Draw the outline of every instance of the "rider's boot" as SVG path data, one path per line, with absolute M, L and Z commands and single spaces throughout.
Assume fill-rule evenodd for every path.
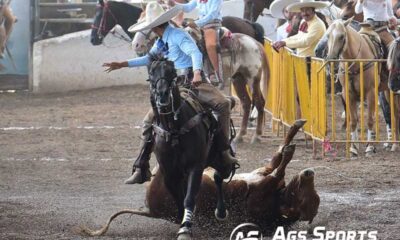
M 150 141 L 145 141 L 142 148 L 140 153 L 134 164 L 133 169 L 133 173 L 129 178 L 125 180 L 125 184 L 141 184 L 145 182 L 150 180 L 152 175 L 149 168 L 149 163 L 151 152 L 152 152 L 153 142 L 152 140 L 148 140 Z
M 125 184 L 141 184 L 145 182 L 150 180 L 152 175 L 151 175 L 149 163 L 150 158 L 153 148 L 153 143 L 154 145 L 152 134 L 152 120 L 153 118 L 152 111 L 149 111 L 144 120 L 144 123 L 142 131 L 142 137 L 141 148 L 140 153 L 135 162 L 133 166 L 132 174 L 129 178 L 125 180 Z

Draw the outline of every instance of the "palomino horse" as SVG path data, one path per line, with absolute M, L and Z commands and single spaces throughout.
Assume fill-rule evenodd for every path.
M 136 23 L 140 16 L 142 11 L 142 9 L 123 2 L 109 1 L 99 0 L 99 4 L 97 8 L 92 27 L 91 37 L 90 40 L 93 45 L 98 45 L 102 44 L 104 38 L 116 24 L 120 25 L 125 32 L 132 40 L 133 34 L 127 31 L 130 26 Z M 123 39 L 123 36 L 119 36 Z M 130 42 L 130 40 L 124 39 Z
M 355 6 L 357 2 L 358 1 L 349 1 L 344 3 L 343 2 L 342 10 L 340 14 L 340 18 L 346 20 L 352 18 L 354 19 L 352 20 L 359 22 L 363 22 L 364 17 L 363 14 L 363 13 L 356 14 L 355 11 Z
M 241 102 L 243 112 L 243 116 L 241 126 L 239 133 L 235 138 L 235 142 L 243 142 L 243 137 L 247 132 L 247 125 L 248 123 L 252 103 L 260 114 L 257 117 L 257 124 L 256 131 L 251 140 L 251 143 L 260 142 L 263 129 L 264 110 L 265 100 L 263 94 L 268 83 L 269 75 L 269 66 L 264 51 L 263 46 L 258 42 L 252 38 L 246 35 L 238 33 L 234 33 L 229 37 L 225 38 L 226 45 L 222 43 L 222 47 L 226 47 L 230 50 L 223 54 L 223 62 L 224 76 L 232 78 L 232 82 L 236 92 Z M 140 35 L 138 34 L 134 37 L 133 45 L 143 53 L 147 52 L 151 45 L 149 44 L 155 40 L 156 35 L 150 31 L 145 31 L 141 33 L 143 41 L 141 43 L 137 41 Z M 197 29 L 187 28 L 189 32 L 198 43 L 198 45 L 202 45 L 202 39 L 201 32 Z M 251 98 L 246 87 L 246 86 L 250 86 Z
M 352 19 L 346 21 L 340 20 L 336 20 L 330 25 L 325 34 L 327 41 L 328 52 L 327 53 L 327 59 L 375 59 L 377 58 L 366 39 L 359 33 L 349 26 Z M 350 106 L 350 121 L 351 139 L 354 141 L 358 140 L 357 121 L 358 123 L 357 104 L 360 100 L 360 76 L 358 64 L 352 63 L 349 67 L 349 87 L 348 91 L 349 97 L 349 102 L 345 102 Z M 373 129 L 374 125 L 375 101 L 374 92 L 375 88 L 374 79 L 374 71 L 373 64 L 367 63 L 364 67 L 364 94 L 367 105 L 368 112 L 367 116 L 367 126 L 368 130 L 367 139 L 369 141 L 375 140 L 375 133 Z M 340 63 L 340 69 L 339 78 L 342 86 L 344 86 L 344 63 Z M 367 156 L 375 152 L 375 148 L 370 142 L 366 149 Z M 350 149 L 353 155 L 358 155 L 358 151 L 356 146 L 353 142 Z M 346 91 L 343 87 L 342 95 L 346 100 Z
M 267 164 L 249 173 L 236 174 L 229 183 L 224 183 L 223 189 L 227 204 L 230 210 L 230 218 L 228 224 L 232 225 L 247 222 L 255 223 L 263 229 L 271 229 L 277 224 L 289 225 L 297 221 L 307 221 L 311 223 L 318 212 L 319 204 L 320 200 L 314 186 L 314 171 L 311 169 L 306 169 L 295 175 L 288 184 L 285 184 L 285 170 L 287 165 L 291 160 L 295 150 L 295 146 L 290 143 L 300 128 L 305 124 L 305 120 L 297 120 L 289 130 L 283 145 L 279 150 Z M 112 221 L 118 216 L 122 214 L 132 214 L 144 216 L 152 218 L 159 218 L 171 221 L 178 221 L 172 198 L 165 186 L 162 173 L 159 170 L 147 187 L 145 204 L 147 208 L 143 210 L 129 209 L 124 209 L 112 215 L 105 226 L 98 230 L 94 231 L 84 227 L 80 229 L 91 236 L 98 236 L 106 233 Z M 217 191 L 216 186 L 212 178 L 212 170 L 207 169 L 203 174 L 202 181 L 196 204 L 196 220 L 204 220 L 209 222 L 214 210 L 211 203 L 217 199 Z

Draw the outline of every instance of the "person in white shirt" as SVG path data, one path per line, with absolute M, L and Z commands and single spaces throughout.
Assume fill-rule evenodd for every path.
M 373 29 L 377 32 L 380 37 L 383 44 L 387 47 L 389 47 L 394 38 L 389 31 L 388 26 L 393 27 L 397 24 L 397 20 L 393 13 L 391 0 L 358 0 L 358 1 L 355 7 L 355 13 L 358 14 L 363 12 L 365 22 L 371 25 Z

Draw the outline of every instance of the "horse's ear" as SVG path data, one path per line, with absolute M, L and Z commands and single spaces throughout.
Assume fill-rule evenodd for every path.
M 348 19 L 349 20 L 344 21 L 344 26 L 347 26 L 353 21 L 354 17 L 354 16 Z
M 100 0 L 98 1 L 101 6 L 104 7 L 104 0 Z

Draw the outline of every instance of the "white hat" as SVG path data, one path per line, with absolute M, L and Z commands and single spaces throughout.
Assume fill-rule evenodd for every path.
M 274 0 L 270 6 L 270 10 L 271 14 L 274 18 L 285 19 L 285 17 L 283 13 L 283 10 L 288 6 L 293 3 L 299 2 L 301 0 L 276 0 L 275 2 Z
M 301 12 L 301 8 L 309 7 L 317 9 L 325 8 L 325 7 L 329 6 L 330 3 L 328 2 L 317 1 L 311 0 L 300 0 L 300 2 L 291 4 L 288 7 L 288 11 L 293 12 Z
M 136 32 L 145 30 L 153 28 L 167 22 L 177 15 L 182 9 L 182 6 L 178 5 L 175 6 L 167 11 L 164 10 L 162 6 L 158 3 L 154 1 L 152 1 L 147 4 L 145 15 L 145 18 L 141 21 L 129 27 L 128 31 L 131 32 Z
M 155 0 L 113 0 L 116 1 L 124 1 L 130 4 L 147 4 L 153 1 L 157 1 Z

